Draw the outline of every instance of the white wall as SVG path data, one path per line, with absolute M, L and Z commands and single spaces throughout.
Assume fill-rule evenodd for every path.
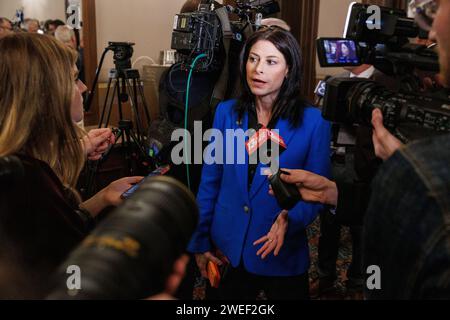
M 362 2 L 358 0 L 322 0 L 320 6 L 319 29 L 318 33 L 320 37 L 342 37 L 344 31 L 346 16 L 347 18 L 348 7 L 351 2 Z M 321 68 L 317 59 L 317 77 L 322 78 L 327 75 L 335 75 L 343 72 L 343 68 Z
M 58 19 L 65 20 L 65 0 L 0 0 L 0 16 L 3 16 L 7 18 L 12 19 L 15 15 L 16 10 L 23 7 L 24 9 L 25 18 L 35 18 L 41 21 L 44 21 L 50 19 Z
M 98 51 L 98 59 L 100 59 L 102 52 L 107 45 L 108 41 L 124 41 L 136 43 L 134 50 L 133 63 L 139 56 L 149 56 L 158 63 L 159 59 L 160 51 L 170 49 L 174 15 L 179 12 L 186 0 L 96 0 L 97 43 Z M 113 67 L 112 54 L 108 54 L 103 67 L 100 80 L 105 82 L 108 70 Z

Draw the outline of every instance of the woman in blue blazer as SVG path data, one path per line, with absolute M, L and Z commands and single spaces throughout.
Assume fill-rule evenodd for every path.
M 309 297 L 308 286 L 309 253 L 306 232 L 307 226 L 313 222 L 321 209 L 320 205 L 301 202 L 289 212 L 282 211 L 275 198 L 270 195 L 268 177 L 260 173 L 265 169 L 263 164 L 249 165 L 249 155 L 245 153 L 245 163 L 237 161 L 236 151 L 243 145 L 230 147 L 230 136 L 226 134 L 227 130 L 243 130 L 264 128 L 277 129 L 288 148 L 279 157 L 280 168 L 303 169 L 325 176 L 329 176 L 330 162 L 330 124 L 323 120 L 319 111 L 309 106 L 300 98 L 301 62 L 301 53 L 297 42 L 291 33 L 276 27 L 269 27 L 254 33 L 248 40 L 241 55 L 241 74 L 243 81 L 243 93 L 239 100 L 222 102 L 217 109 L 213 128 L 222 132 L 223 139 L 211 139 L 210 150 L 215 150 L 214 156 L 218 156 L 215 163 L 204 165 L 200 187 L 197 199 L 200 209 L 200 222 L 187 250 L 195 254 L 197 263 L 203 276 L 207 276 L 207 264 L 210 260 L 222 266 L 229 265 L 215 298 L 226 299 L 255 299 L 258 291 L 263 289 L 268 299 L 305 299 Z M 227 164 L 221 164 L 221 152 Z M 228 161 L 234 157 L 234 165 Z

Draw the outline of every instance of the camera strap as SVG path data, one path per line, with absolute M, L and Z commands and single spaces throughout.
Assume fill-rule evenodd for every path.
M 218 104 L 224 100 L 228 84 L 229 72 L 229 56 L 231 44 L 231 40 L 233 39 L 233 34 L 228 14 L 226 7 L 222 7 L 215 10 L 221 24 L 223 35 L 223 43 L 225 51 L 225 62 L 221 74 L 212 94 L 210 105 L 212 109 L 213 115 Z

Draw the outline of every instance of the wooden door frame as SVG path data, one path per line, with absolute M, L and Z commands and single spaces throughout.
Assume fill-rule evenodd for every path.
M 82 19 L 83 25 L 82 32 L 84 47 L 84 58 L 85 78 L 87 87 L 91 90 L 94 80 L 97 68 L 98 59 L 97 54 L 97 40 L 96 17 L 96 9 L 95 0 L 82 0 Z M 85 125 L 94 125 L 98 124 L 99 118 L 99 103 L 98 94 L 96 94 L 92 102 L 90 110 L 85 113 Z

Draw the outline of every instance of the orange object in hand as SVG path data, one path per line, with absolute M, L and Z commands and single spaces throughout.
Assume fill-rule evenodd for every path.
M 217 289 L 219 287 L 221 279 L 221 276 L 218 265 L 215 263 L 211 261 L 209 261 L 207 267 L 208 276 L 211 286 L 212 287 Z

